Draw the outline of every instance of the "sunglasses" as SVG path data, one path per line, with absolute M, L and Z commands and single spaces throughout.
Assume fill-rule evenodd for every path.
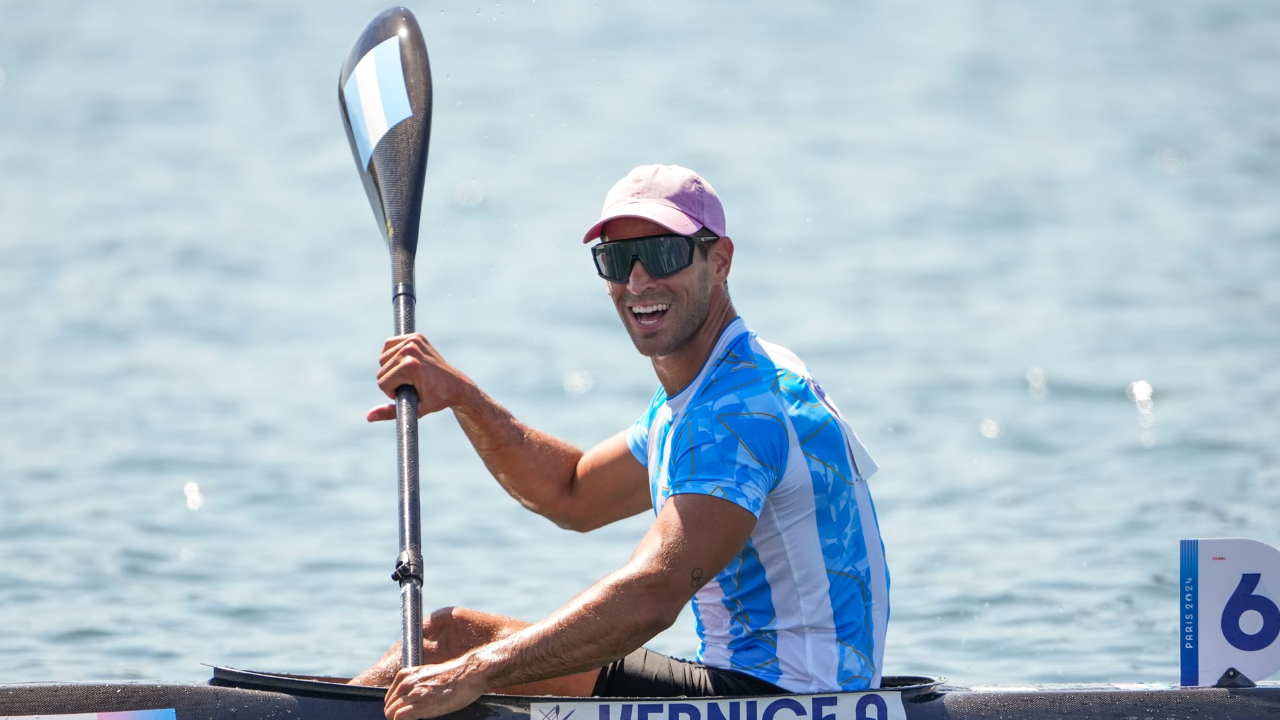
M 648 274 L 654 278 L 664 278 L 679 272 L 692 264 L 696 244 L 700 242 L 714 242 L 718 237 L 694 237 L 677 234 L 662 234 L 623 240 L 601 242 L 591 248 L 598 275 L 611 282 L 627 283 L 634 263 L 638 259 L 644 266 Z

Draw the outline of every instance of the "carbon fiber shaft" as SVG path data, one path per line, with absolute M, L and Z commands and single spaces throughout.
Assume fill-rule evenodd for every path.
M 400 576 L 402 602 L 402 667 L 414 667 L 422 664 L 422 570 L 419 475 L 418 424 L 418 395 L 412 386 L 404 385 L 397 388 L 397 431 L 400 559 L 409 563 L 411 571 Z M 414 332 L 414 317 L 415 301 L 411 285 L 405 293 L 405 286 L 399 284 L 394 300 L 396 335 L 404 335 Z

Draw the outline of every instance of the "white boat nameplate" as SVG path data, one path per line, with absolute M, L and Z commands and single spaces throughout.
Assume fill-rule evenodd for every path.
M 818 695 L 767 696 L 752 698 L 682 698 L 666 700 L 613 701 L 607 700 L 565 701 L 550 703 L 531 703 L 530 720 L 907 720 L 900 692 L 867 691 Z

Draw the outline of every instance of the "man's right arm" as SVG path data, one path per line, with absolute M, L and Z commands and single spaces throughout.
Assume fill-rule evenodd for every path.
M 392 399 L 399 385 L 413 385 L 419 396 L 419 416 L 450 408 L 489 471 L 512 496 L 528 508 L 571 530 L 587 531 L 652 508 L 646 470 L 632 454 L 623 431 L 584 453 L 572 444 L 519 422 L 510 412 L 483 392 L 473 381 L 444 360 L 437 350 L 420 333 L 390 338 L 383 347 L 377 385 Z M 395 418 L 395 405 L 384 405 L 369 411 L 370 422 Z

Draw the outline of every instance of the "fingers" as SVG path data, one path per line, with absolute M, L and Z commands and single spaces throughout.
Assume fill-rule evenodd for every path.
M 390 705 L 384 706 L 384 715 L 389 720 L 417 720 L 430 717 L 427 713 L 422 711 L 414 705 L 407 702 L 401 702 L 395 706 Z
M 410 720 L 442 716 L 463 708 L 478 699 L 483 692 L 483 688 L 468 682 L 460 675 L 456 662 L 440 666 L 423 666 L 400 670 L 388 689 L 384 706 L 384 713 L 388 720 Z
M 407 669 L 401 668 L 396 674 L 388 688 L 386 696 L 386 704 L 389 708 L 393 702 L 404 700 L 401 696 L 404 689 L 405 680 L 407 676 Z
M 371 423 L 381 421 L 394 420 L 397 415 L 395 404 L 386 404 L 372 409 L 367 413 L 366 420 Z
M 378 384 L 382 387 L 384 378 L 402 364 L 405 359 L 427 357 L 426 352 L 431 346 L 421 334 L 392 337 L 387 340 L 379 357 L 379 370 L 377 374 Z M 394 390 L 387 395 L 394 397 Z
M 444 360 L 431 344 L 419 332 L 414 334 L 393 337 L 384 342 L 384 349 L 379 359 L 379 370 L 377 376 L 378 385 L 388 397 L 395 398 L 397 388 L 401 385 L 410 385 L 415 387 L 421 396 L 428 366 L 438 367 L 446 364 Z
M 424 376 L 426 369 L 425 364 L 418 356 L 395 356 L 390 360 L 390 364 L 384 364 L 380 369 L 376 378 L 379 388 L 390 398 L 395 398 L 399 387 L 403 385 L 413 386 L 422 396 L 425 384 Z
M 394 336 L 385 341 L 379 360 L 380 365 L 386 365 L 391 358 L 402 353 L 408 348 L 416 348 L 424 352 L 434 353 L 434 348 L 426 338 L 420 332 L 406 335 Z
M 411 678 L 412 668 L 399 670 L 388 689 L 384 706 L 384 714 L 388 720 L 409 720 L 414 709 L 413 704 L 409 701 L 408 694 L 413 690 L 415 685 Z
M 379 369 L 375 379 L 379 387 L 387 397 L 395 399 L 398 388 L 402 385 L 411 385 L 421 396 L 424 382 L 424 359 L 440 357 L 421 334 L 416 333 L 411 335 L 398 336 L 390 338 L 384 343 L 384 349 L 379 358 Z
M 414 388 L 418 396 L 418 413 L 419 417 L 450 407 L 457 399 L 466 381 L 464 376 L 446 362 L 437 350 L 420 333 L 391 337 L 385 342 L 376 379 L 378 386 L 388 398 L 395 399 L 399 388 L 406 385 Z M 370 411 L 366 416 L 368 421 L 372 422 L 394 418 L 394 411 L 378 407 Z
M 405 706 L 404 698 L 401 695 L 405 670 L 399 670 L 388 688 L 384 703 L 384 713 L 389 720 L 393 720 L 396 711 Z

